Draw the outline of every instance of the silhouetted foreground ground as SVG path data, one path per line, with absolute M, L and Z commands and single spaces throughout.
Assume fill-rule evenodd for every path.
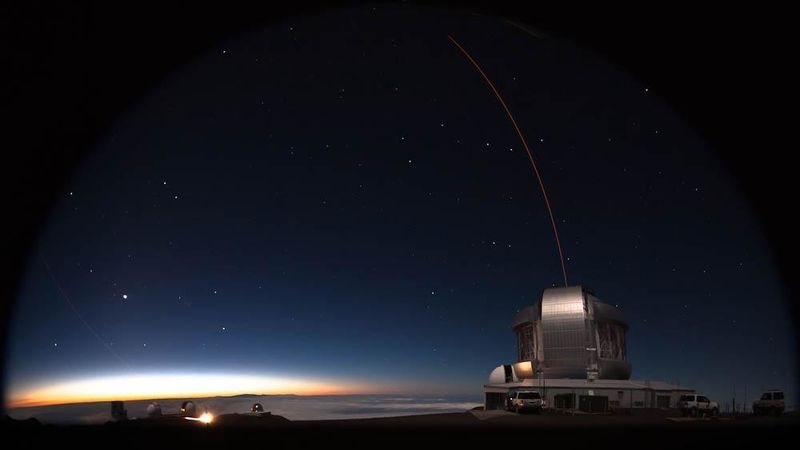
M 142 419 L 102 425 L 68 426 L 41 425 L 37 420 L 18 421 L 5 417 L 2 421 L 3 442 L 15 442 L 14 448 L 48 448 L 81 449 L 95 447 L 108 449 L 137 447 L 145 449 L 166 448 L 192 449 L 201 448 L 307 448 L 311 444 L 321 444 L 328 448 L 337 448 L 341 445 L 377 448 L 394 448 L 398 445 L 418 445 L 441 444 L 448 448 L 483 446 L 518 448 L 530 448 L 552 445 L 556 448 L 635 448 L 640 449 L 663 448 L 752 448 L 768 450 L 771 445 L 794 447 L 800 430 L 800 418 L 793 415 L 778 417 L 751 417 L 743 419 L 694 420 L 671 420 L 659 415 L 641 416 L 591 416 L 523 415 L 503 414 L 493 415 L 466 412 L 385 418 L 312 421 L 290 421 L 280 416 L 270 415 L 259 417 L 235 414 L 221 416 L 208 425 L 175 417 L 169 417 L 156 420 Z

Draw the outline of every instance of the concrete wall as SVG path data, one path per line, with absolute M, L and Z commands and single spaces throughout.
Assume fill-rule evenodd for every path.
M 574 408 L 579 408 L 581 396 L 590 396 L 601 397 L 607 397 L 609 409 L 635 409 L 658 408 L 657 396 L 669 396 L 669 408 L 675 408 L 681 395 L 692 391 L 688 390 L 657 390 L 646 388 L 631 389 L 627 388 L 594 388 L 590 389 L 586 387 L 581 388 L 547 387 L 540 389 L 536 387 L 524 387 L 524 389 L 536 389 L 543 393 L 549 408 L 555 408 L 555 396 L 561 394 L 574 394 Z M 497 387 L 486 387 L 484 393 L 497 393 L 505 398 L 509 395 L 509 389 Z M 486 408 L 492 409 L 487 401 Z
M 657 396 L 670 396 L 669 408 L 676 408 L 679 397 L 689 391 L 657 391 L 649 389 L 620 389 L 604 388 L 602 389 L 591 389 L 593 396 L 603 396 L 608 397 L 609 405 L 610 409 L 617 408 L 622 409 L 657 408 Z M 575 393 L 576 408 L 579 401 L 579 397 L 585 395 L 590 396 L 590 389 L 552 388 L 547 388 L 545 395 L 546 400 L 551 407 L 555 405 L 555 395 L 567 393 Z

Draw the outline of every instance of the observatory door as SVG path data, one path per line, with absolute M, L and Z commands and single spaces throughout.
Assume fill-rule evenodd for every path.
M 506 395 L 499 393 L 486 393 L 485 404 L 485 410 L 492 410 L 505 409 L 505 399 Z
M 554 405 L 556 409 L 573 409 L 575 402 L 575 394 L 571 393 L 566 393 L 564 394 L 558 394 L 554 396 Z
M 591 396 L 581 395 L 579 403 L 579 410 L 584 412 L 591 413 L 604 413 L 608 411 L 608 396 Z

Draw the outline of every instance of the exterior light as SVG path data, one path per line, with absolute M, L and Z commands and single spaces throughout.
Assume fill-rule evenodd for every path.
M 210 413 L 206 412 L 207 413 L 203 413 L 200 417 L 185 417 L 185 419 L 193 421 L 197 421 L 205 424 L 209 424 L 214 420 L 214 416 Z

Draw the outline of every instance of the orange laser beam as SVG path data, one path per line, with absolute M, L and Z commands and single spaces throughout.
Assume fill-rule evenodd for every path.
M 492 81 L 486 74 L 478 63 L 452 36 L 448 35 L 449 40 L 455 45 L 472 64 L 482 76 L 493 92 L 507 114 L 525 150 L 539 184 L 550 219 L 555 239 L 563 275 L 565 288 L 568 286 L 567 273 L 556 223 L 545 187 L 537 165 L 521 130 L 507 105 Z

